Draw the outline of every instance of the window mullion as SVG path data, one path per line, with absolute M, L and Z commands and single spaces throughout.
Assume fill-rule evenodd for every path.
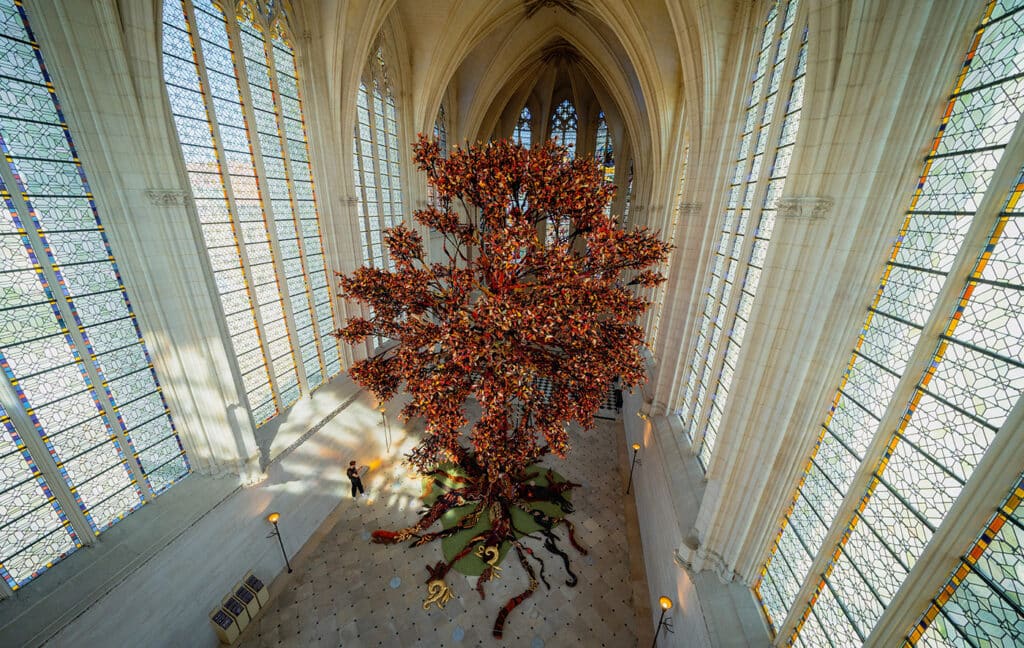
M 713 351 L 711 347 L 716 325 L 714 313 L 722 303 L 731 304 L 725 297 L 737 288 L 736 273 L 732 277 L 732 286 L 726 286 L 727 271 L 742 215 L 751 168 L 756 154 L 757 135 L 761 129 L 769 85 L 766 78 L 762 80 L 756 102 L 752 95 L 740 114 L 744 117 L 753 106 L 758 113 L 749 133 L 750 140 L 747 157 L 741 162 L 735 158 L 730 162 L 737 184 L 727 187 L 726 196 L 733 191 L 737 192 L 736 207 L 726 206 L 725 212 L 733 211 L 732 221 L 729 226 L 716 229 L 714 238 L 720 241 L 725 233 L 725 241 L 718 252 L 713 253 L 709 262 L 708 289 L 702 293 L 706 305 L 708 295 L 714 300 L 710 315 L 706 315 L 707 305 L 698 316 L 697 327 L 701 319 L 708 318 L 708 326 L 704 341 L 695 345 L 690 371 L 696 373 L 691 403 L 686 406 L 693 452 L 697 454 L 704 444 L 705 433 L 717 385 L 717 377 L 725 351 L 726 343 L 721 333 Z M 777 54 L 779 37 L 784 20 L 784 16 L 776 15 L 771 44 L 769 48 L 770 54 Z M 719 253 L 722 257 L 722 263 L 719 273 L 719 285 L 713 289 L 710 269 Z M 741 129 L 737 144 L 737 156 L 741 151 L 745 133 Z M 756 71 L 762 50 L 758 49 L 751 68 Z M 703 397 L 699 396 L 700 386 L 706 376 L 706 387 Z M 718 327 L 723 334 L 727 330 L 723 320 Z M 700 407 L 700 418 L 694 417 L 694 410 Z M 765 78 L 770 72 L 770 65 L 765 65 Z M 693 367 L 699 359 L 700 368 Z M 730 320 L 727 309 L 725 320 Z M 748 213 L 747 225 L 749 229 L 750 219 Z M 715 357 L 708 357 L 713 352 Z
M 702 449 L 714 406 L 719 394 L 719 382 L 736 317 L 745 272 L 754 242 L 753 231 L 756 217 L 760 217 L 768 182 L 767 156 L 776 152 L 779 133 L 784 119 L 779 119 L 779 97 L 792 86 L 792 79 L 785 76 L 796 64 L 790 53 L 800 43 L 791 37 L 787 45 L 790 49 L 779 73 L 782 80 L 774 93 L 775 97 L 774 111 L 766 125 L 764 121 L 770 93 L 770 79 L 774 72 L 782 35 L 785 29 L 785 15 L 780 13 L 775 19 L 774 32 L 756 103 L 757 118 L 750 133 L 749 152 L 742 165 L 743 173 L 737 177 L 747 179 L 736 185 L 744 198 L 737 201 L 726 246 L 722 251 L 721 285 L 718 289 L 716 305 L 726 304 L 724 319 L 718 323 L 721 331 L 713 357 L 705 361 L 702 374 L 697 383 L 707 374 L 707 386 L 701 406 L 701 420 L 693 420 L 694 432 L 693 448 Z M 726 282 L 727 269 L 734 258 L 736 265 L 730 282 Z M 711 322 L 705 346 L 709 351 L 715 323 Z M 757 178 L 752 176 L 753 165 L 759 154 L 761 159 Z M 765 142 L 764 153 L 757 154 L 757 142 L 763 138 Z M 733 257 L 737 237 L 740 239 L 740 248 Z M 720 415 L 725 416 L 724 408 L 719 404 Z M 751 108 L 749 103 L 744 110 L 744 114 Z M 744 209 L 743 205 L 750 203 L 750 209 Z M 745 196 L 748 191 L 753 193 L 750 197 Z
M 375 90 L 383 87 L 383 75 L 375 61 L 371 66 L 371 72 L 367 81 L 367 102 L 368 124 L 370 132 L 370 144 L 369 159 L 372 165 L 370 169 L 374 188 L 376 215 L 372 217 L 365 208 L 367 225 L 365 242 L 366 250 L 366 261 L 369 266 L 386 270 L 386 256 L 383 251 L 384 208 L 380 164 L 380 152 L 383 147 L 386 151 L 386 141 L 382 132 L 377 127 L 378 112 L 382 123 L 386 128 L 386 116 L 384 105 L 384 92 Z M 375 336 L 366 340 L 368 355 L 372 356 L 383 342 L 383 338 Z M 379 237 L 378 245 L 383 252 L 379 264 L 375 261 L 373 238 L 375 231 Z M 363 157 L 363 162 L 368 158 Z
M 372 169 L 366 169 L 366 153 L 363 148 L 367 143 L 362 138 L 357 124 L 356 137 L 354 137 L 354 146 L 355 150 L 354 161 L 355 167 L 354 171 L 359 174 L 358 185 L 356 189 L 358 194 L 357 199 L 362 207 L 358 216 L 362 221 L 362 232 L 359 237 L 358 247 L 366 262 L 370 262 L 372 255 L 370 248 L 370 241 L 371 223 L 369 214 L 366 208 L 367 202 L 367 182 Z M 368 122 L 372 121 L 372 113 L 369 106 L 369 93 L 366 91 L 368 123 L 366 127 L 370 129 L 371 137 L 370 147 L 372 147 L 372 125 Z M 362 87 L 359 92 L 364 92 Z
M 375 82 L 380 89 L 379 95 L 371 90 L 368 101 L 372 142 L 371 153 L 376 192 L 377 213 L 376 220 L 373 224 L 380 237 L 379 244 L 381 251 L 380 270 L 388 270 L 388 262 L 387 253 L 384 249 L 383 233 L 388 224 L 386 218 L 386 207 L 383 193 L 382 178 L 387 172 L 386 166 L 387 162 L 386 158 L 388 142 L 386 136 L 387 119 L 386 108 L 386 89 L 383 78 Z M 368 248 L 372 266 L 373 260 L 372 230 L 368 229 Z M 384 127 L 383 131 L 377 128 L 378 116 Z M 390 180 L 388 186 L 388 201 L 390 201 Z M 380 154 L 383 149 L 384 159 Z

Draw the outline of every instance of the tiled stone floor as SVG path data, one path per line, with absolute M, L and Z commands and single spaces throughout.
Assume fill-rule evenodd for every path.
M 282 576 L 273 586 L 274 597 L 240 639 L 237 645 L 255 648 L 306 646 L 358 647 L 465 646 L 555 647 L 585 646 L 630 647 L 638 645 L 623 502 L 624 477 L 615 444 L 622 444 L 622 421 L 597 421 L 594 431 L 572 433 L 572 451 L 566 462 L 551 458 L 547 462 L 567 478 L 583 485 L 572 495 L 576 510 L 572 515 L 579 543 L 590 550 L 586 557 L 575 552 L 561 531 L 562 547 L 580 581 L 575 588 L 566 587 L 564 566 L 559 558 L 540 549 L 550 590 L 543 585 L 508 616 L 502 641 L 494 639 L 491 632 L 497 613 L 509 598 L 525 590 L 529 580 L 513 556 L 503 562 L 502 577 L 487 584 L 483 602 L 474 589 L 476 580 L 451 571 L 446 580 L 456 595 L 444 608 L 423 609 L 427 577 L 426 565 L 442 559 L 439 542 L 419 547 L 373 545 L 369 539 L 372 530 L 401 528 L 415 522 L 421 483 L 399 461 L 413 435 L 392 449 L 389 460 L 366 476 L 367 497 L 356 500 L 345 499 L 293 561 L 294 574 Z M 540 542 L 527 543 L 539 550 Z

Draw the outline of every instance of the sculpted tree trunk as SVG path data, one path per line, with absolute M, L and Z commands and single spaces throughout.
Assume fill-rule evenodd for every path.
M 574 486 L 537 463 L 549 453 L 563 458 L 568 450 L 566 424 L 573 421 L 587 430 L 614 377 L 630 388 L 644 380 L 642 358 L 643 332 L 636 322 L 649 303 L 630 288 L 656 286 L 664 277 L 650 269 L 666 259 L 670 247 L 643 229 L 624 231 L 603 211 L 613 192 L 592 158 L 569 160 L 564 149 L 550 142 L 530 150 L 506 141 L 454 150 L 448 158 L 441 157 L 438 146 L 421 136 L 413 158 L 435 190 L 436 204 L 414 213 L 416 222 L 442 235 L 444 260 L 428 261 L 420 234 L 403 224 L 385 231 L 391 269 L 363 267 L 340 279 L 343 296 L 369 306 L 370 317 L 352 317 L 337 335 L 353 345 L 373 336 L 386 340 L 379 352 L 349 368 L 351 377 L 386 402 L 403 386 L 411 398 L 401 413 L 407 419 L 422 417 L 426 431 L 407 459 L 421 474 L 434 478 L 434 494 L 416 525 L 397 531 L 376 531 L 374 542 L 391 543 L 412 540 L 413 546 L 478 531 L 461 543 L 453 557 L 429 568 L 428 601 L 442 604 L 452 595 L 443 578 L 458 560 L 472 553 L 485 564 L 476 588 L 483 597 L 483 584 L 497 573 L 499 558 L 512 549 L 531 579 L 530 589 L 505 604 L 493 631 L 500 638 L 506 614 L 534 591 L 539 583 L 527 555 L 538 561 L 543 581 L 543 563 L 526 544 L 524 534 L 543 539 L 544 548 L 562 557 L 572 586 L 576 580 L 551 528 L 566 525 L 571 543 L 580 550 L 566 515 L 573 510 L 567 495 Z M 446 512 L 461 507 L 468 511 L 456 524 L 440 531 L 428 531 Z M 481 413 L 469 428 L 465 405 L 474 399 Z

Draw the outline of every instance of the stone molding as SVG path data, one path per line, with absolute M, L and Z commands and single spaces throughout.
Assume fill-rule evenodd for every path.
M 744 582 L 740 575 L 729 567 L 723 557 L 716 552 L 708 550 L 692 535 L 683 540 L 674 553 L 674 562 L 692 574 L 704 571 L 711 571 L 718 577 L 721 583 L 726 584 L 737 581 Z
M 682 217 L 689 217 L 693 215 L 701 209 L 703 203 L 695 202 L 683 202 L 679 204 L 679 215 Z
M 164 207 L 182 205 L 188 204 L 191 199 L 191 192 L 186 190 L 176 189 L 150 189 L 145 191 L 146 196 L 150 203 L 159 207 Z
M 817 220 L 826 218 L 834 205 L 834 201 L 831 197 L 808 196 L 790 196 L 781 198 L 777 202 L 777 210 L 779 215 L 786 218 L 805 220 Z

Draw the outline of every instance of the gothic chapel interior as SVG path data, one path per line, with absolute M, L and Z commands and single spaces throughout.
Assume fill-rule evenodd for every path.
M 507 137 L 527 147 L 552 138 L 598 163 L 617 191 L 608 208 L 624 227 L 649 227 L 675 246 L 644 318 L 649 381 L 627 395 L 593 485 L 610 484 L 623 527 L 581 538 L 612 547 L 630 534 L 644 584 L 625 607 L 594 613 L 632 632 L 604 645 L 717 646 L 1023 646 L 1024 633 L 1024 199 L 1024 0 L 0 0 L 0 298 L 0 646 L 216 646 L 209 614 L 250 570 L 282 601 L 298 596 L 303 555 L 332 542 L 333 526 L 357 528 L 358 515 L 410 503 L 397 494 L 352 506 L 343 469 L 351 458 L 368 465 L 370 494 L 404 474 L 393 438 L 415 434 L 356 387 L 345 370 L 375 346 L 350 347 L 330 335 L 359 309 L 338 296 L 336 273 L 390 265 L 381 233 L 432 199 L 410 156 L 417 133 L 434 134 L 444 148 Z M 349 550 L 410 566 L 407 579 L 366 570 L 381 591 L 348 601 L 350 585 L 331 583 L 331 636 L 276 620 L 272 642 L 244 632 L 240 645 L 470 645 L 469 625 L 420 608 L 426 551 L 372 547 L 358 526 Z M 588 645 L 557 624 L 568 608 L 509 618 L 533 647 Z M 362 620 L 406 589 L 411 606 L 378 640 Z M 599 581 L 580 583 L 578 596 L 619 585 Z M 623 497 L 632 444 L 641 460 Z

